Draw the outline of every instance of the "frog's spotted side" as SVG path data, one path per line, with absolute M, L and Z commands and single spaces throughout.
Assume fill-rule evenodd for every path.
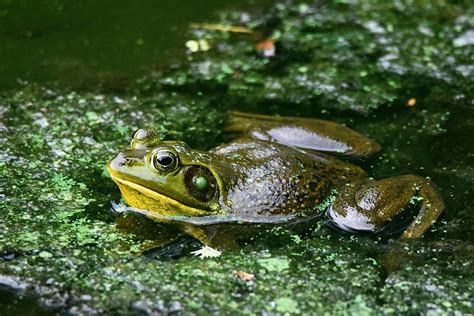
M 246 227 L 262 224 L 286 222 L 301 225 L 321 216 L 321 211 L 315 206 L 323 202 L 333 191 L 338 193 L 325 211 L 325 215 L 335 226 L 349 231 L 380 232 L 389 227 L 403 225 L 401 219 L 408 217 L 411 222 L 401 235 L 403 239 L 421 236 L 444 209 L 443 201 L 432 183 L 421 177 L 408 175 L 379 180 L 371 180 L 361 168 L 336 157 L 368 157 L 379 150 L 378 144 L 348 128 L 330 121 L 285 117 L 275 117 L 233 112 L 225 132 L 241 135 L 232 142 L 221 145 L 206 152 L 191 149 L 185 143 L 177 141 L 160 141 L 153 129 L 141 129 L 134 133 L 130 149 L 120 153 L 108 163 L 107 169 L 121 190 L 124 200 L 138 212 L 158 221 L 176 224 L 179 228 L 207 245 L 224 245 L 233 243 Z

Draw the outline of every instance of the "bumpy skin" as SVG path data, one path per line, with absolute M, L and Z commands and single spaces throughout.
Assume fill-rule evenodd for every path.
M 261 115 L 233 112 L 225 131 L 239 137 L 233 141 L 205 152 L 191 149 L 183 142 L 162 142 L 152 129 L 141 129 L 134 134 L 130 150 L 119 153 L 107 166 L 109 172 L 121 190 L 125 201 L 138 212 L 158 221 L 176 224 L 182 230 L 204 243 L 220 247 L 232 246 L 236 237 L 260 225 L 284 222 L 301 225 L 317 218 L 323 210 L 317 207 L 331 194 L 336 193 L 335 199 L 324 212 L 333 225 L 347 231 L 378 233 L 411 222 L 400 237 L 405 238 L 420 237 L 444 209 L 443 201 L 431 182 L 423 178 L 410 175 L 380 180 L 370 180 L 362 169 L 355 165 L 335 158 L 343 156 L 354 158 L 366 157 L 378 151 L 378 144 L 348 128 L 330 121 L 286 117 L 278 118 Z
M 226 188 L 225 200 L 228 206 L 227 213 L 269 215 L 294 214 L 314 208 L 330 193 L 333 188 L 357 178 L 366 176 L 364 171 L 358 167 L 322 154 L 317 155 L 313 153 L 294 149 L 277 143 L 253 139 L 245 137 L 209 151 L 224 160 L 231 171 L 224 173 Z

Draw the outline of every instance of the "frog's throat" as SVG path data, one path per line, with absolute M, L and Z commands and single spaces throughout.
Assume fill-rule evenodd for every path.
M 126 203 L 130 206 L 135 208 L 147 210 L 152 213 L 157 213 L 161 215 L 169 215 L 174 216 L 178 215 L 191 216 L 197 216 L 210 215 L 209 211 L 196 208 L 183 204 L 176 200 L 133 182 L 116 177 L 111 175 L 112 179 L 118 186 Z

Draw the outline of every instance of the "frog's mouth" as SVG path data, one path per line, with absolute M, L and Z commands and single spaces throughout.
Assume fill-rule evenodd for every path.
M 118 186 L 126 203 L 133 208 L 145 210 L 153 214 L 168 216 L 175 216 L 179 215 L 190 216 L 200 216 L 209 215 L 209 211 L 192 207 L 170 197 L 155 191 L 137 183 L 111 175 L 112 179 Z

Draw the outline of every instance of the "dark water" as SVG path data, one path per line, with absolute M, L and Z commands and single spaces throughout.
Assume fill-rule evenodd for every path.
M 94 0 L 78 1 L 30 1 L 26 0 L 14 1 L 2 0 L 0 6 L 0 89 L 16 87 L 18 79 L 36 82 L 56 81 L 63 86 L 90 87 L 105 81 L 113 81 L 120 85 L 129 80 L 150 72 L 150 70 L 167 64 L 173 60 L 182 59 L 184 54 L 185 33 L 190 23 L 209 21 L 220 10 L 234 8 L 246 8 L 259 4 L 269 3 L 268 0 L 221 1 L 217 0 L 176 1 L 160 0 L 156 1 Z
M 19 296 L 14 293 L 7 291 L 0 290 L 0 315 L 23 315 L 27 316 L 40 315 L 49 315 L 53 314 L 52 312 L 44 309 L 38 306 L 37 297 L 25 297 Z

